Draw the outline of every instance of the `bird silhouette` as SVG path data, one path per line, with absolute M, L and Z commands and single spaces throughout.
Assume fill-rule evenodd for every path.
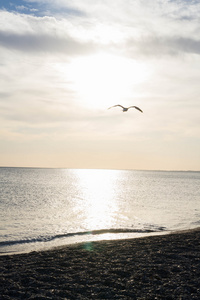
M 108 109 L 119 106 L 120 107 L 122 108 L 123 112 L 127 112 L 129 110 L 127 109 L 134 108 L 138 110 L 143 113 L 143 112 L 139 107 L 135 106 L 125 107 L 119 104 L 117 105 L 115 105 L 108 108 Z

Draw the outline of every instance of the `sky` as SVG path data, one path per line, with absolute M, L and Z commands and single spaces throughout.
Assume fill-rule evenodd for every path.
M 200 21 L 200 2 L 193 0 L 189 1 L 183 0 L 69 0 L 0 0 L 0 166 L 23 167 L 128 169 L 163 170 L 200 170 Z M 119 103 L 127 107 L 133 105 L 140 107 L 143 113 L 133 109 L 123 113 L 120 107 L 108 108 Z

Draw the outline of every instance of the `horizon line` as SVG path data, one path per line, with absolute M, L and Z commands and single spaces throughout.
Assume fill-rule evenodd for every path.
M 0 166 L 0 168 L 9 168 L 34 169 L 51 169 L 76 170 L 106 170 L 126 171 L 147 171 L 164 172 L 200 172 L 200 170 L 183 170 L 169 169 L 171 170 L 163 169 L 128 169 L 108 168 L 84 168 L 63 167 L 48 167 L 24 166 Z

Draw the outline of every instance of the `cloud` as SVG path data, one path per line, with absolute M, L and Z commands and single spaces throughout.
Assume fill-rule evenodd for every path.
M 147 37 L 139 40 L 131 39 L 130 40 L 126 42 L 126 50 L 129 54 L 131 57 L 140 56 L 150 56 L 158 58 L 164 56 L 168 55 L 171 56 L 176 56 L 182 54 L 195 54 L 199 55 L 200 53 L 200 40 L 193 38 L 178 37 L 174 36 L 170 37 L 159 37 L 154 36 L 150 37 Z
M 48 5 L 56 10 L 65 6 L 70 6 L 83 12 L 83 14 L 64 18 L 55 13 L 54 17 L 46 16 L 42 17 L 4 12 L 0 13 L 3 25 L 0 32 L 0 46 L 16 49 L 25 52 L 67 53 L 65 55 L 77 55 L 90 53 L 101 50 L 129 53 L 129 55 L 146 55 L 150 56 L 175 55 L 182 53 L 194 53 L 199 54 L 199 27 L 198 22 L 190 22 L 183 17 L 186 11 L 189 19 L 197 17 L 200 6 L 194 2 L 190 5 L 184 2 L 164 1 L 155 0 L 153 6 L 143 1 L 128 2 L 125 6 L 123 1 L 119 0 L 115 2 L 99 1 L 92 5 L 90 0 L 83 1 L 77 0 L 71 1 L 37 1 L 43 5 Z M 179 21 L 172 16 L 180 17 Z M 25 1 L 31 3 L 34 1 Z M 122 48 L 126 48 L 124 52 Z
M 1 27 L 0 34 L 0 46 L 10 49 L 14 49 L 19 50 L 25 52 L 41 52 L 50 53 L 61 52 L 67 55 L 77 55 L 90 53 L 95 50 L 95 44 L 90 41 L 84 43 L 71 36 L 68 27 L 71 25 L 66 21 L 56 21 L 55 18 L 47 17 L 40 18 L 31 16 L 9 13 L 5 12 L 1 12 L 0 15 L 4 22 L 4 26 Z
M 76 16 L 82 15 L 80 11 L 74 8 L 69 4 L 65 3 L 61 4 L 63 3 L 61 1 L 55 2 L 57 1 L 46 1 L 40 0 L 42 1 L 33 0 L 35 1 L 23 0 L 12 0 L 12 2 L 10 1 L 4 1 L 3 5 L 1 7 L 0 5 L 0 9 L 5 10 L 12 12 L 17 12 L 29 15 L 40 16 L 44 16 L 67 15 L 78 15 Z
M 200 54 L 200 40 L 198 40 L 190 38 L 186 38 L 178 37 L 179 38 L 175 38 L 168 42 L 172 45 L 173 47 L 179 51 L 181 51 L 187 53 L 191 53 Z
M 95 47 L 94 43 L 83 43 L 79 42 L 68 36 L 64 38 L 59 37 L 45 34 L 17 34 L 5 32 L 0 31 L 0 46 L 5 47 L 9 49 L 14 49 L 19 50 L 25 52 L 41 52 L 50 53 L 61 52 L 67 55 L 74 55 L 87 54 L 95 51 Z

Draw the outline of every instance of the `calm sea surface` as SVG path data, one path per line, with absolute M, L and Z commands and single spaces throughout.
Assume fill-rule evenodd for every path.
M 139 171 L 100 170 L 39 169 L 29 168 L 0 168 L 0 254 L 15 252 L 38 250 L 71 243 L 84 242 L 89 243 L 94 240 L 125 238 L 164 233 L 171 231 L 194 228 L 200 226 L 200 172 Z

